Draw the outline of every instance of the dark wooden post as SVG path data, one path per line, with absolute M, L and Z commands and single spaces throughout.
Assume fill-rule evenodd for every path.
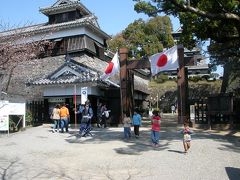
M 178 123 L 184 123 L 186 120 L 187 118 L 189 121 L 189 112 L 190 110 L 188 100 L 188 77 L 187 68 L 185 68 L 184 55 L 184 47 L 181 45 L 179 45 L 178 48 L 179 65 L 178 76 L 178 114 Z
M 122 118 L 122 114 L 125 110 L 125 112 L 129 109 L 128 106 L 129 102 L 128 104 L 127 87 L 127 63 L 128 53 L 128 49 L 126 48 L 121 48 L 119 49 L 120 63 L 120 88 L 121 104 L 121 116 Z
M 129 108 L 127 112 L 129 112 L 131 116 L 133 115 L 134 111 L 134 105 L 135 107 L 134 98 L 134 74 L 132 70 L 128 70 L 127 73 L 128 73 L 127 76 L 128 76 L 127 81 L 127 94 L 128 108 Z

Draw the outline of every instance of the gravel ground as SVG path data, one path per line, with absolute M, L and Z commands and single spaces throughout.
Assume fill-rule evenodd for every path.
M 123 139 L 123 128 L 108 128 L 104 129 L 94 128 L 92 131 L 93 137 L 80 138 L 77 134 L 77 130 L 71 129 L 69 133 L 52 133 L 47 125 L 38 127 L 29 128 L 24 131 L 9 135 L 0 135 L 0 175 L 2 180 L 30 180 L 37 179 L 66 180 L 71 179 L 75 180 L 82 179 L 104 179 L 122 180 L 131 179 L 135 180 L 144 179 L 154 179 L 159 180 L 163 179 L 172 180 L 211 180 L 240 179 L 240 138 L 233 136 L 215 132 L 201 131 L 196 131 L 192 137 L 192 146 L 188 154 L 183 153 L 182 138 L 178 131 L 179 127 L 162 127 L 161 134 L 160 147 L 156 148 L 151 146 L 150 137 L 150 130 L 148 126 L 140 127 L 140 138 L 137 139 L 133 138 L 127 141 Z

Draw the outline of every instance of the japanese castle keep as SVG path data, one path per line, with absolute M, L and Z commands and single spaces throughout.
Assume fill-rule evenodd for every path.
M 44 8 L 40 8 L 40 12 L 48 17 L 48 22 L 46 23 L 20 28 L 23 31 L 30 34 L 32 40 L 37 41 L 47 40 L 51 42 L 36 59 L 26 62 L 19 63 L 12 74 L 12 77 L 9 86 L 6 99 L 12 102 L 27 102 L 27 109 L 31 111 L 33 115 L 34 121 L 39 122 L 49 121 L 49 113 L 52 107 L 59 103 L 67 102 L 73 117 L 74 99 L 74 92 L 77 98 L 77 104 L 81 104 L 81 87 L 87 87 L 88 98 L 93 106 L 94 113 L 96 114 L 97 102 L 105 102 L 111 111 L 111 116 L 110 123 L 114 124 L 118 124 L 120 119 L 120 94 L 119 77 L 118 75 L 108 80 L 101 80 L 100 76 L 104 71 L 114 54 L 107 50 L 106 40 L 111 38 L 109 35 L 100 29 L 96 16 L 85 7 L 80 1 L 72 0 L 59 0 L 51 6 Z M 144 72 L 139 70 L 134 73 L 134 101 L 136 106 L 142 107 L 148 94 L 148 81 Z M 0 37 L 8 36 L 13 30 L 0 32 Z M 7 83 L 2 77 L 2 83 Z

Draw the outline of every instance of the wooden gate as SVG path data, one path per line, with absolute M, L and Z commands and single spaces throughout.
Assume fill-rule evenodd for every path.
M 208 97 L 208 110 L 209 120 L 211 124 L 230 124 L 232 123 L 233 107 L 233 96 L 230 94 L 219 94 L 219 95 Z
M 43 100 L 45 101 L 31 101 L 26 103 L 26 109 L 27 113 L 30 113 L 32 118 L 32 122 L 31 123 L 33 126 L 43 124 L 41 123 L 47 122 L 49 121 L 49 117 L 48 106 L 47 100 Z
M 205 99 L 198 99 L 190 100 L 190 105 L 191 103 L 190 107 L 191 105 L 194 109 L 194 123 L 197 124 L 208 124 L 208 108 L 207 99 L 203 98 Z

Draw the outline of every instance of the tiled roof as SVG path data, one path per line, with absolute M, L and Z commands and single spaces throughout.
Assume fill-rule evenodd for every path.
M 148 83 L 149 81 L 140 77 L 139 77 L 135 75 L 134 76 L 134 89 L 139 91 L 144 92 L 148 94 L 149 92 L 148 87 Z
M 119 86 L 115 83 L 108 80 L 109 81 L 101 81 L 99 77 L 100 76 L 100 72 L 93 69 L 81 63 L 76 62 L 76 61 L 72 59 L 68 61 L 67 61 L 60 67 L 52 73 L 46 76 L 31 82 L 31 84 L 36 85 L 53 85 L 66 84 L 85 83 L 100 84 L 104 84 L 109 86 L 111 85 L 117 87 Z M 79 59 L 84 59 L 88 56 L 83 56 Z
M 47 15 L 49 14 L 53 14 L 54 12 L 58 12 L 74 8 L 81 9 L 81 10 L 85 15 L 90 14 L 92 14 L 82 3 L 78 1 L 74 1 L 66 0 L 65 1 L 61 0 L 54 3 L 51 7 L 41 8 L 40 7 L 40 12 L 42 12 L 42 13 Z
M 35 85 L 52 85 L 71 84 L 86 83 L 89 85 L 96 86 L 115 87 L 119 87 L 120 82 L 119 81 L 119 75 L 116 75 L 107 80 L 102 81 L 99 77 L 104 71 L 107 66 L 108 63 L 99 59 L 95 57 L 91 57 L 85 54 L 79 57 L 72 57 L 71 60 L 67 61 L 61 66 L 55 70 L 54 70 L 47 75 L 44 76 L 38 79 L 31 81 L 30 84 Z M 135 90 L 138 90 L 142 92 L 148 93 L 148 80 L 145 80 L 135 75 L 134 76 L 134 86 Z
M 21 28 L 15 29 L 8 31 L 2 32 L 0 33 L 0 37 L 8 36 L 17 33 L 23 34 L 28 33 L 42 33 L 49 32 L 55 30 L 67 29 L 82 26 L 88 26 L 95 30 L 97 34 L 97 32 L 106 37 L 106 38 L 110 38 L 110 36 L 100 29 L 96 24 L 96 16 L 92 15 L 89 15 L 77 20 L 71 21 L 55 24 L 48 25 L 46 24 L 40 24 L 32 26 Z

